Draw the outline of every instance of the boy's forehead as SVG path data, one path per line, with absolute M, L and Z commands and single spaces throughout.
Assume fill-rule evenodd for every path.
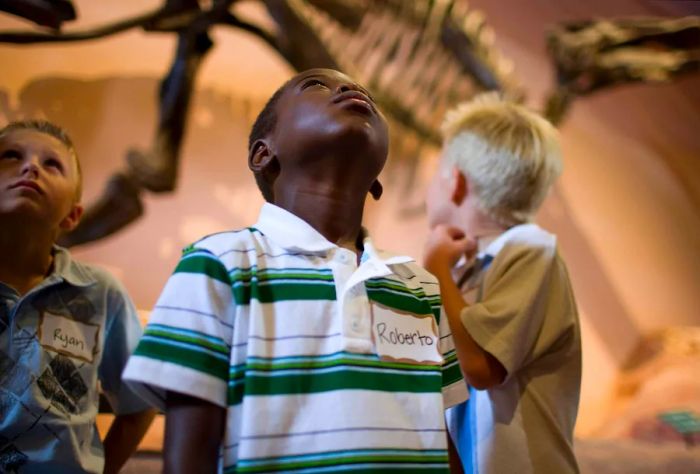
M 52 135 L 39 130 L 28 128 L 16 128 L 5 132 L 0 135 L 0 143 L 5 144 L 28 144 L 28 143 L 51 147 L 52 148 L 57 149 L 68 154 L 70 149 L 60 140 Z
M 336 70 L 321 68 L 314 68 L 298 73 L 290 79 L 282 86 L 278 92 L 280 92 L 280 99 L 285 100 L 282 98 L 288 96 L 291 90 L 293 89 L 305 80 L 311 78 L 317 78 L 341 82 L 355 82 L 346 75 Z
M 0 146 L 24 146 L 31 145 L 48 149 L 55 153 L 65 157 L 74 166 L 78 168 L 77 157 L 66 144 L 58 138 L 48 133 L 42 131 L 29 128 L 16 128 L 0 134 Z

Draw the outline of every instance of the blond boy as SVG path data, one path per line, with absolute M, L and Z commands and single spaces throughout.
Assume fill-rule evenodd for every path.
M 579 472 L 571 444 L 580 391 L 581 361 L 579 320 L 565 264 L 559 255 L 556 237 L 531 222 L 561 168 L 558 137 L 552 124 L 525 108 L 488 93 L 449 112 L 443 126 L 444 146 L 441 163 L 428 192 L 428 214 L 431 231 L 426 247 L 425 267 L 440 280 L 444 311 L 449 319 L 463 375 L 470 385 L 471 399 L 447 413 L 449 428 L 466 472 L 493 473 L 560 473 Z

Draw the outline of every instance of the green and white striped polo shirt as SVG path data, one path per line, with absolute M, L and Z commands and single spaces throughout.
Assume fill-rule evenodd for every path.
M 225 473 L 293 471 L 306 473 L 399 471 L 404 472 L 447 472 L 445 408 L 466 400 L 467 394 L 445 318 L 438 322 L 443 365 L 389 361 L 376 355 L 371 331 L 373 307 L 389 308 L 402 316 L 431 314 L 439 320 L 440 302 L 436 280 L 409 258 L 392 256 L 373 249 L 368 239 L 359 267 L 354 253 L 331 243 L 304 221 L 275 205 L 265 204 L 255 227 L 208 236 L 186 250 L 160 297 L 140 342 L 123 375 L 144 398 L 163 410 L 165 391 L 178 391 L 227 408 L 226 433 L 222 442 L 220 466 Z

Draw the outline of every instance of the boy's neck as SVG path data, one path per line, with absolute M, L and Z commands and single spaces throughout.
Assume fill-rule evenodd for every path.
M 343 196 L 336 192 L 325 193 L 317 188 L 300 188 L 290 189 L 282 193 L 276 191 L 274 204 L 290 212 L 305 221 L 332 243 L 359 253 L 356 244 L 358 236 L 361 231 L 361 226 L 364 204 L 364 200 L 357 196 Z
M 470 206 L 467 210 L 466 208 L 460 219 L 460 227 L 469 237 L 477 239 L 481 237 L 497 235 L 502 233 L 508 230 L 508 226 L 500 223 L 474 206 Z
M 54 239 L 52 233 L 42 231 L 26 223 L 9 222 L 5 219 L 0 219 L 0 254 L 2 258 L 0 262 L 0 282 L 12 287 L 22 296 L 40 283 L 48 274 L 52 268 Z

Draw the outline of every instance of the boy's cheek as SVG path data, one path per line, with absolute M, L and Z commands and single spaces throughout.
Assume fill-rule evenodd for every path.
M 434 178 L 429 185 L 426 196 L 426 209 L 429 227 L 433 228 L 437 225 L 445 223 L 440 215 L 445 213 L 440 210 L 444 207 L 444 203 L 441 202 L 441 198 L 438 179 Z

